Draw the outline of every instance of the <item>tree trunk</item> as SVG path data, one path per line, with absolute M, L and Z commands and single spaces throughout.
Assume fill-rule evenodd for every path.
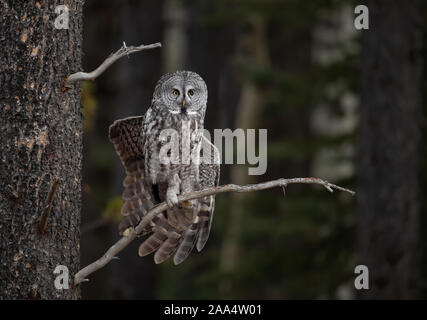
M 55 277 L 54 270 L 57 265 L 67 266 L 71 277 L 79 269 L 79 253 L 81 192 L 82 120 L 80 106 L 80 85 L 62 93 L 60 84 L 66 76 L 80 69 L 83 0 L 67 1 L 69 10 L 69 29 L 56 29 L 54 23 L 58 16 L 54 8 L 62 3 L 50 0 L 45 2 L 21 1 L 0 1 L 0 46 L 2 50 L 0 57 L 0 106 L 1 110 L 0 129 L 2 140 L 0 147 L 0 258 L 0 299 L 25 299 L 30 298 L 53 299 L 77 299 L 80 291 L 72 288 L 59 290 L 54 285 Z M 42 217 L 46 218 L 47 226 L 39 228 Z
M 363 63 L 362 94 L 360 128 L 359 170 L 358 263 L 369 267 L 370 289 L 358 291 L 361 298 L 386 298 L 390 299 L 413 298 L 417 296 L 418 262 L 418 229 L 419 213 L 418 185 L 419 123 L 421 100 L 421 71 L 422 67 L 421 48 L 422 31 L 421 14 L 421 1 L 368 1 L 370 29 L 362 31 L 363 41 Z

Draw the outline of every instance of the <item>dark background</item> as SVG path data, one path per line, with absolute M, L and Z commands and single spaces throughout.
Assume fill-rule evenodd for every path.
M 370 30 L 354 29 L 354 7 L 361 2 L 349 1 L 246 0 L 239 1 L 211 0 L 189 1 L 168 0 L 148 1 L 87 1 L 84 10 L 83 66 L 85 71 L 93 70 L 125 41 L 128 46 L 162 42 L 163 48 L 134 54 L 119 61 L 96 81 L 83 83 L 83 112 L 85 117 L 81 261 L 82 267 L 98 258 L 119 238 L 117 228 L 120 215 L 123 169 L 108 138 L 108 127 L 115 119 L 144 114 L 149 105 L 155 84 L 163 73 L 183 69 L 195 71 L 204 78 L 208 86 L 209 96 L 205 127 L 210 131 L 216 128 L 268 128 L 268 165 L 266 175 L 249 177 L 245 165 L 222 165 L 220 184 L 244 184 L 285 177 L 315 176 L 358 191 L 356 198 L 341 192 L 330 193 L 318 186 L 290 185 L 285 198 L 281 189 L 245 194 L 224 194 L 217 197 L 215 216 L 209 241 L 202 253 L 193 253 L 182 265 L 174 266 L 171 260 L 155 266 L 152 255 L 139 258 L 136 251 L 141 240 L 136 240 L 105 268 L 91 275 L 90 282 L 82 285 L 83 299 L 189 299 L 295 299 L 426 298 L 427 281 L 425 271 L 425 237 L 422 231 L 426 209 L 423 196 L 427 188 L 425 147 L 421 143 L 425 129 L 423 96 L 426 91 L 426 82 L 422 74 L 425 52 L 422 48 L 422 36 L 426 28 L 425 10 L 420 1 L 365 1 L 370 10 Z M 357 264 L 367 264 L 370 271 L 370 291 L 362 293 L 354 289 L 354 269 Z

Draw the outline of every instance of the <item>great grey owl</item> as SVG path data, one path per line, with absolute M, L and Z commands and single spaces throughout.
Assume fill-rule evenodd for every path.
M 168 203 L 169 209 L 155 217 L 145 229 L 142 235 L 151 234 L 139 247 L 139 255 L 144 256 L 155 251 L 154 259 L 155 263 L 161 263 L 174 254 L 174 263 L 178 264 L 186 259 L 195 245 L 198 251 L 202 250 L 209 236 L 213 216 L 215 196 L 211 196 L 178 204 L 176 195 L 218 185 L 220 171 L 218 150 L 203 134 L 205 113 L 207 104 L 207 87 L 204 81 L 198 74 L 188 71 L 178 71 L 162 76 L 155 87 L 151 105 L 144 116 L 131 117 L 115 121 L 110 127 L 109 136 L 125 168 L 126 176 L 123 183 L 124 189 L 123 196 L 124 202 L 121 212 L 124 216 L 118 228 L 121 234 L 128 228 L 137 225 L 141 218 L 155 205 L 164 201 Z M 174 150 L 180 151 L 177 160 Z M 162 161 L 164 157 L 169 158 L 170 162 Z

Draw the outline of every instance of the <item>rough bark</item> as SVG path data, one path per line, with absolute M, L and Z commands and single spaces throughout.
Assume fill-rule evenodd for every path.
M 417 296 L 418 262 L 418 229 L 419 213 L 418 167 L 419 123 L 421 100 L 421 71 L 422 67 L 421 48 L 421 1 L 368 1 L 370 29 L 362 31 L 363 43 L 362 92 L 360 128 L 359 170 L 358 263 L 368 266 L 370 274 L 370 289 L 358 292 L 361 298 L 413 298 Z
M 79 289 L 57 290 L 53 284 L 56 276 L 53 272 L 57 265 L 64 265 L 69 268 L 70 278 L 79 268 L 79 257 L 81 190 L 82 133 L 82 120 L 80 106 L 80 85 L 65 92 L 61 92 L 61 84 L 66 75 L 80 70 L 82 17 L 83 0 L 71 0 L 66 2 L 69 8 L 69 29 L 55 29 L 54 22 L 57 17 L 55 7 L 64 3 L 51 0 L 42 2 L 1 0 L 0 5 L 0 86 L 0 129 L 2 141 L 0 145 L 0 299 L 25 299 L 30 298 L 53 299 L 75 299 L 79 297 Z M 38 228 L 44 214 L 47 223 L 43 235 Z M 56 191 L 53 186 L 58 181 Z

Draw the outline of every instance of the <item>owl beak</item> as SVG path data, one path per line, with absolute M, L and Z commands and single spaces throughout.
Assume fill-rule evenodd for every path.
M 186 101 L 187 100 L 183 99 L 181 105 L 181 111 L 182 113 L 186 113 L 187 111 L 185 105 L 186 105 Z

